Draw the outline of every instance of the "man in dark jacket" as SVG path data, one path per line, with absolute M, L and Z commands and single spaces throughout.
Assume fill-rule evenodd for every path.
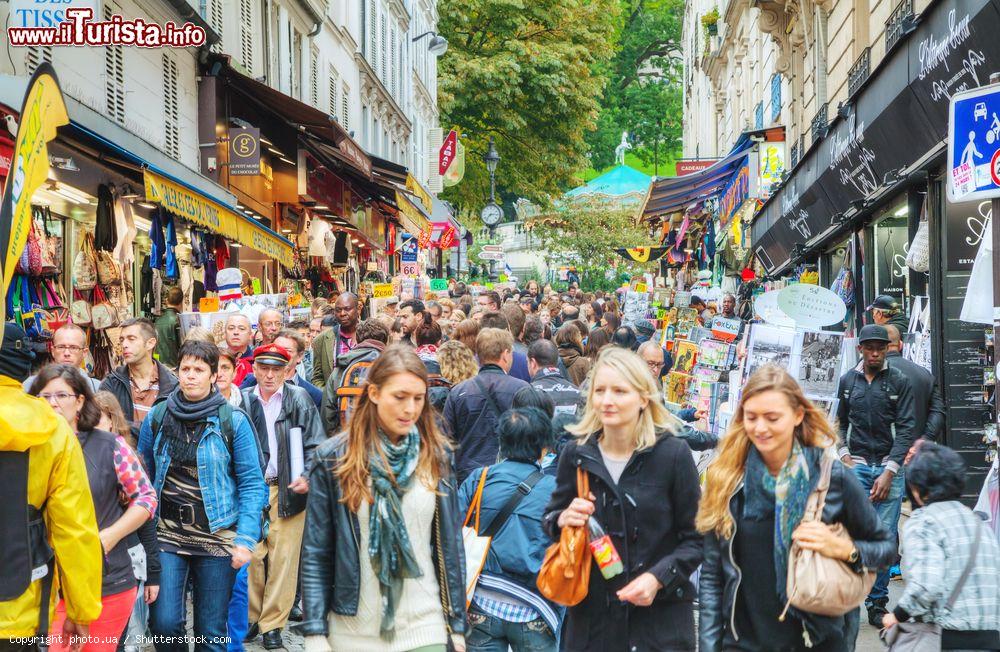
M 859 331 L 859 350 L 863 358 L 859 366 L 841 377 L 838 392 L 838 419 L 841 439 L 839 453 L 845 465 L 852 467 L 884 524 L 895 535 L 897 531 L 905 485 L 902 466 L 907 452 L 916 436 L 914 416 L 916 411 L 911 383 L 900 369 L 887 365 L 886 354 L 890 340 L 884 326 L 868 324 Z M 881 628 L 882 617 L 887 611 L 889 572 L 880 572 L 866 602 L 870 624 Z
M 313 369 L 311 381 L 315 386 L 321 389 L 325 387 L 326 382 L 337 365 L 339 358 L 354 348 L 357 340 L 355 332 L 360 314 L 359 302 L 357 296 L 349 292 L 345 292 L 339 296 L 335 304 L 335 315 L 337 323 L 334 327 L 323 332 L 312 342 L 313 358 Z
M 477 336 L 476 351 L 481 367 L 478 375 L 455 386 L 446 400 L 443 416 L 452 439 L 458 446 L 455 457 L 456 474 L 460 483 L 474 469 L 495 463 L 499 446 L 495 430 L 500 415 L 511 407 L 515 393 L 525 387 L 531 387 L 528 383 L 508 375 L 513 361 L 513 338 L 508 330 L 497 328 L 483 328 Z
M 563 414 L 574 417 L 580 412 L 584 398 L 579 389 L 568 380 L 558 366 L 559 360 L 558 348 L 549 340 L 541 339 L 533 343 L 528 349 L 528 367 L 531 374 L 531 386 L 549 396 L 552 400 L 555 407 L 555 415 Z
M 909 327 L 909 321 L 899 301 L 890 295 L 879 295 L 868 308 L 871 313 L 874 324 L 883 326 L 891 324 L 899 328 L 900 333 L 905 335 L 908 331 Z
M 902 356 L 901 331 L 894 325 L 888 323 L 885 327 L 890 340 L 886 355 L 886 361 L 890 367 L 898 369 L 904 373 L 910 381 L 914 400 L 914 438 L 915 442 L 921 440 L 936 441 L 943 430 L 946 418 L 945 407 L 942 394 L 934 376 L 928 370 Z
M 293 363 L 288 350 L 276 344 L 257 347 L 254 357 L 254 374 L 258 381 L 257 387 L 243 391 L 244 402 L 257 433 L 265 464 L 264 479 L 269 487 L 270 523 L 266 539 L 255 549 L 249 573 L 249 615 L 251 636 L 262 630 L 266 649 L 282 648 L 281 630 L 287 622 L 295 600 L 299 558 L 305 517 L 306 495 L 309 489 L 307 477 L 314 450 L 325 438 L 317 410 L 306 391 L 285 381 L 287 368 Z
M 372 362 L 382 354 L 388 342 L 389 332 L 385 325 L 376 318 L 370 318 L 359 325 L 356 332 L 358 343 L 354 349 L 339 358 L 337 365 L 323 390 L 321 413 L 324 430 L 328 436 L 336 435 L 346 424 L 342 423 L 337 390 L 342 386 L 344 373 L 354 362 L 365 361 Z
M 179 313 L 181 312 L 184 300 L 184 293 L 180 287 L 174 286 L 169 289 L 166 295 L 166 306 L 155 324 L 156 328 L 157 342 L 156 354 L 160 362 L 171 369 L 175 369 L 177 365 L 177 354 L 181 343 L 179 321 Z
M 155 403 L 172 392 L 177 386 L 177 379 L 171 371 L 152 357 L 157 345 L 156 329 L 153 323 L 147 319 L 129 319 L 122 324 L 120 339 L 125 364 L 119 367 L 106 377 L 99 387 L 115 395 L 131 428 L 133 436 L 137 442 L 141 424 Z

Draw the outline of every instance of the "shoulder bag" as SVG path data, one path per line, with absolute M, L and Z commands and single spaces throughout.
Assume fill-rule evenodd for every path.
M 895 626 L 880 631 L 880 637 L 890 652 L 939 652 L 942 648 L 942 628 L 938 623 L 910 622 L 898 622 Z M 947 611 L 952 610 L 975 564 L 982 535 L 983 527 L 980 523 L 976 523 L 976 535 L 969 559 L 947 602 Z
M 841 616 L 859 607 L 873 586 L 876 576 L 874 571 L 866 568 L 860 574 L 848 563 L 822 555 L 818 552 L 803 549 L 793 543 L 789 556 L 786 586 L 788 601 L 779 619 L 783 620 L 789 606 L 793 606 L 803 612 L 826 616 Z M 831 455 L 824 455 L 821 461 L 821 471 L 818 484 L 808 499 L 802 523 L 813 521 L 820 522 L 829 488 L 832 468 L 835 461 Z M 850 538 L 845 528 L 840 522 L 826 525 L 838 538 Z
M 555 603 L 567 606 L 573 606 L 581 602 L 588 594 L 592 554 L 588 544 L 586 527 L 564 527 L 561 531 L 559 541 L 548 548 L 536 581 L 537 587 L 542 595 Z M 577 470 L 577 481 L 578 497 L 589 498 L 589 478 L 586 472 L 578 465 Z

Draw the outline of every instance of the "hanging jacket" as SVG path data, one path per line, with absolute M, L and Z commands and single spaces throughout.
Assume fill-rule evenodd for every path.
M 164 272 L 167 279 L 176 279 L 180 276 L 176 251 L 177 243 L 175 220 L 172 214 L 165 212 L 165 263 Z
M 166 245 L 163 232 L 163 219 L 166 213 L 159 205 L 151 214 L 150 219 L 151 223 L 149 233 L 149 237 L 151 241 L 149 264 L 150 268 L 159 269 L 163 268 L 166 251 Z
M 98 202 L 96 210 L 96 220 L 94 234 L 94 250 L 111 252 L 115 251 L 118 241 L 118 235 L 114 217 L 114 199 L 110 187 L 105 184 L 100 184 L 98 188 Z
M 24 394 L 20 383 L 6 376 L 0 376 L 0 451 L 29 452 L 27 497 L 30 504 L 41 511 L 57 563 L 73 570 L 68 573 L 56 573 L 50 594 L 48 622 L 53 622 L 58 592 L 64 596 L 68 620 L 87 625 L 98 618 L 102 610 L 101 594 L 103 557 L 83 454 L 74 434 L 64 419 L 55 413 L 44 400 Z M 0 638 L 35 636 L 40 617 L 41 583 L 36 581 L 19 598 L 0 603 Z

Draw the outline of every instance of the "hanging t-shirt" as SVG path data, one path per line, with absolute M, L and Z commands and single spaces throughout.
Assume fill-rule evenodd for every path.
M 215 252 L 217 269 L 223 269 L 227 267 L 231 256 L 228 245 L 224 237 L 216 235 L 215 238 Z
M 159 207 L 151 213 L 151 223 L 149 235 L 151 241 L 150 260 L 150 268 L 163 269 L 166 246 L 163 231 L 163 221 L 164 211 Z
M 311 219 L 309 230 L 309 249 L 308 254 L 311 256 L 317 256 L 327 258 L 329 254 L 328 243 L 327 241 L 332 231 L 330 224 L 326 221 L 318 218 Z
M 176 252 L 177 240 L 174 216 L 166 212 L 164 221 L 165 227 L 165 241 L 166 245 L 165 252 L 165 277 L 169 279 L 177 279 L 179 275 L 178 263 Z

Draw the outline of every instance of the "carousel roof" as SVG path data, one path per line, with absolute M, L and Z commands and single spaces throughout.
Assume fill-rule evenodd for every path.
M 571 200 L 594 196 L 600 196 L 612 198 L 623 198 L 633 195 L 644 197 L 648 191 L 652 177 L 626 165 L 620 164 L 582 186 L 573 189 L 565 193 L 564 198 Z

